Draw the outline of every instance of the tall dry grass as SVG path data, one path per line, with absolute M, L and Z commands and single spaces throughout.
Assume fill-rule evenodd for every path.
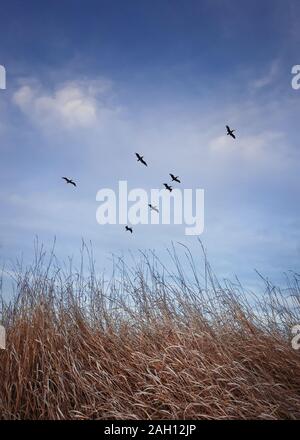
M 197 268 L 188 250 L 184 250 L 186 261 L 182 265 L 174 249 L 170 254 L 175 271 L 170 272 L 153 253 L 142 254 L 139 262 L 128 267 L 122 259 L 115 259 L 113 276 L 106 282 L 104 276 L 96 276 L 92 254 L 85 248 L 89 258 L 89 270 L 86 275 L 84 264 L 77 270 L 59 264 L 53 253 L 48 257 L 42 248 L 38 251 L 33 266 L 25 269 L 19 263 L 14 272 L 15 295 L 11 302 L 2 300 L 2 324 L 7 328 L 7 351 L 0 351 L 0 419 L 295 419 L 300 418 L 300 354 L 291 347 L 291 327 L 300 322 L 299 310 L 300 296 L 297 273 L 293 276 L 286 292 L 272 286 L 264 279 L 264 292 L 258 297 L 244 290 L 239 283 L 218 282 L 204 256 L 204 268 Z

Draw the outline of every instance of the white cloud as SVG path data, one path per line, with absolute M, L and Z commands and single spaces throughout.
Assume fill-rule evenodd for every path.
M 252 82 L 252 86 L 256 89 L 260 89 L 268 86 L 274 82 L 276 78 L 279 73 L 279 69 L 280 65 L 279 60 L 275 59 L 271 64 L 267 73 L 266 73 L 259 78 L 255 80 Z
M 275 172 L 281 172 L 290 168 L 293 164 L 294 158 L 287 151 L 288 146 L 286 145 L 287 141 L 286 136 L 280 132 L 264 131 L 260 133 L 252 135 L 247 135 L 237 134 L 237 139 L 236 141 L 225 135 L 217 137 L 211 140 L 209 144 L 211 159 L 218 158 L 221 164 L 223 172 L 232 168 L 232 166 L 242 166 L 243 170 L 246 165 L 248 170 L 255 170 L 256 175 L 260 170 L 263 174 L 267 171 L 269 174 L 271 170 Z
M 270 151 L 269 150 L 271 145 L 272 145 L 283 137 L 283 134 L 278 132 L 264 132 L 259 134 L 250 136 L 240 137 L 237 133 L 237 140 L 235 141 L 230 137 L 226 135 L 220 136 L 214 139 L 210 143 L 210 147 L 213 152 L 228 154 L 242 155 L 246 158 L 255 160 L 262 159 L 267 154 L 269 155 Z M 270 156 L 267 157 L 270 159 Z
M 55 90 L 51 91 L 42 88 L 42 86 L 35 81 L 28 81 L 28 84 L 22 84 L 13 96 L 13 101 L 19 108 L 24 113 L 35 123 L 39 125 L 50 125 L 61 126 L 68 129 L 79 128 L 88 128 L 97 124 L 102 123 L 112 114 L 118 112 L 118 107 L 113 106 L 110 100 L 111 82 L 103 79 L 91 81 L 71 81 L 57 86 Z

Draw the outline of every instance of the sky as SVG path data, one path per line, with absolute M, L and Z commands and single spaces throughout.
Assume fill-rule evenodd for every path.
M 223 279 L 237 277 L 250 287 L 256 278 L 255 269 L 277 283 L 287 271 L 298 271 L 300 247 L 299 168 L 299 112 L 300 92 L 291 87 L 291 67 L 299 63 L 299 33 L 300 5 L 298 0 L 151 0 L 75 0 L 29 1 L 2 0 L 0 15 L 0 65 L 5 66 L 7 87 L 0 95 L 0 263 L 6 264 L 22 255 L 26 262 L 33 260 L 33 244 L 36 236 L 49 248 L 56 236 L 56 254 L 61 258 L 78 255 L 82 239 L 93 244 L 94 254 L 99 268 L 109 267 L 112 254 L 124 255 L 150 249 L 167 259 L 167 249 L 174 243 L 182 243 L 190 248 L 197 261 L 201 264 L 201 252 L 197 237 L 184 235 L 184 225 L 135 225 L 134 234 L 126 233 L 123 225 L 98 225 L 96 193 L 103 188 L 117 189 L 119 180 L 127 180 L 129 188 L 160 188 L 170 172 L 180 176 L 182 188 L 205 189 L 204 231 L 200 236 L 216 274 Z M 136 162 L 135 151 L 144 154 L 149 166 L 145 168 Z M 61 176 L 72 177 L 79 185 L 76 189 L 62 182 Z M 226 124 L 236 129 L 236 141 L 226 135 Z

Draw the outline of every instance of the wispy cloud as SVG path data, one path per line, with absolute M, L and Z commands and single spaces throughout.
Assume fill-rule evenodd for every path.
M 271 64 L 266 72 L 262 75 L 256 79 L 255 79 L 251 82 L 251 86 L 259 90 L 270 85 L 274 83 L 279 74 L 280 70 L 280 63 L 279 59 L 275 59 Z
M 270 167 L 277 165 L 279 167 L 285 167 L 290 159 L 284 146 L 284 133 L 277 131 L 272 132 L 266 131 L 256 135 L 249 135 L 239 138 L 238 141 L 234 141 L 226 135 L 222 135 L 210 141 L 209 146 L 212 153 L 219 156 L 223 159 L 230 158 L 234 158 L 236 161 L 242 159 L 248 162 L 249 166 L 261 167 L 265 165 L 270 171 Z

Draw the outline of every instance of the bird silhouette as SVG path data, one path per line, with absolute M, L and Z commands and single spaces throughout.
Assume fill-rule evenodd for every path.
M 169 191 L 172 192 L 172 186 L 171 186 L 166 183 L 164 183 L 165 188 Z
M 173 181 L 177 181 L 175 182 L 181 183 L 180 179 L 179 181 L 179 176 L 175 176 L 171 173 L 169 174 L 172 180 Z
M 75 187 L 77 186 L 75 182 L 73 180 L 66 177 L 62 177 L 62 179 L 66 181 L 67 184 L 71 184 Z
M 234 134 L 235 130 L 231 130 L 229 126 L 227 125 L 226 124 L 227 134 L 228 136 L 229 134 L 232 138 L 236 139 L 236 136 Z
M 126 228 L 126 231 L 131 232 L 132 235 L 133 231 L 133 230 L 130 226 L 129 228 L 126 224 L 125 230 Z
M 142 163 L 143 164 L 147 167 L 147 164 L 144 159 L 144 156 L 142 156 L 137 153 L 135 153 L 137 158 L 137 161 Z
M 150 209 L 158 213 L 159 213 L 159 211 L 157 207 L 152 205 L 153 204 L 150 204 L 148 205 Z

